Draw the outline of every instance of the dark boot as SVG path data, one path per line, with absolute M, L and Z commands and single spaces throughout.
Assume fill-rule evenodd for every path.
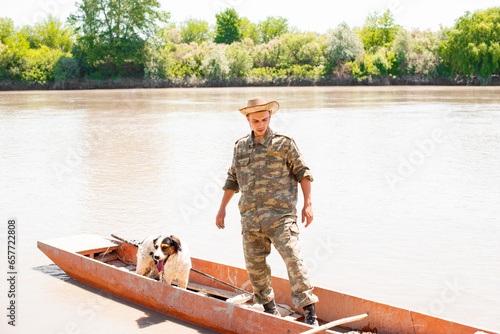
M 306 324 L 311 325 L 317 327 L 319 326 L 315 312 L 315 305 L 314 303 L 303 307 L 304 313 L 305 318 L 304 321 Z
M 276 307 L 276 304 L 274 299 L 269 302 L 263 305 L 264 307 L 264 312 L 267 313 L 278 316 L 280 316 L 280 314 Z

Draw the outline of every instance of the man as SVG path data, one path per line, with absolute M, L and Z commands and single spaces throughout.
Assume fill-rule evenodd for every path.
M 265 312 L 278 315 L 271 285 L 271 270 L 265 259 L 270 253 L 272 243 L 284 260 L 287 269 L 292 292 L 292 300 L 296 308 L 303 307 L 306 323 L 317 326 L 318 324 L 315 312 L 315 303 L 319 300 L 312 292 L 313 288 L 309 281 L 307 270 L 303 262 L 298 241 L 298 231 L 296 210 L 298 187 L 300 182 L 304 198 L 304 207 L 302 211 L 302 223 L 306 222 L 306 227 L 310 225 L 313 219 L 311 199 L 311 186 L 312 176 L 292 138 L 273 132 L 269 127 L 271 116 L 279 110 L 279 102 L 273 101 L 268 103 L 260 97 L 248 100 L 247 107 L 238 109 L 247 119 L 252 130 L 250 134 L 238 140 L 235 145 L 233 158 L 224 187 L 224 193 L 219 211 L 216 217 L 216 225 L 220 230 L 225 227 L 226 206 L 236 192 L 241 191 L 239 206 L 241 217 L 243 244 L 246 266 L 254 292 L 254 301 L 264 305 Z

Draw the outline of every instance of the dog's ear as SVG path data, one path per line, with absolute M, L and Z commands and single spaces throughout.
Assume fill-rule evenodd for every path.
M 171 235 L 170 238 L 172 245 L 176 251 L 177 252 L 178 252 L 182 251 L 180 239 L 177 237 L 173 235 Z

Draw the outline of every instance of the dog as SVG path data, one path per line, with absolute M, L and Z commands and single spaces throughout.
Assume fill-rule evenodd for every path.
M 153 257 L 155 250 L 155 244 L 158 239 L 161 238 L 161 235 L 151 235 L 153 236 L 146 237 L 140 244 L 138 248 L 137 257 L 137 261 L 136 272 L 137 274 L 155 279 L 159 278 L 159 273 L 156 267 L 156 264 Z
M 155 240 L 154 245 L 155 250 L 153 256 L 154 261 L 156 264 L 156 268 L 160 275 L 160 280 L 170 285 L 174 279 L 177 279 L 179 288 L 186 289 L 188 282 L 191 266 L 191 260 L 188 248 L 186 243 L 182 243 L 178 237 L 172 235 L 165 237 L 161 237 Z
M 187 245 L 185 242 L 181 244 L 180 239 L 175 236 L 153 235 L 146 238 L 139 246 L 137 254 L 137 260 L 136 273 L 140 275 L 160 280 L 169 284 L 176 278 L 180 288 L 186 289 L 188 282 L 191 265 L 191 261 Z

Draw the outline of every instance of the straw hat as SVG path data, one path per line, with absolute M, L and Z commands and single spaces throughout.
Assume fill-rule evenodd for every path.
M 271 115 L 276 113 L 278 111 L 279 107 L 279 103 L 275 101 L 267 102 L 261 97 L 254 97 L 256 98 L 249 99 L 247 103 L 247 107 L 241 108 L 239 108 L 239 110 L 243 115 L 248 116 L 248 114 L 263 111 L 270 111 Z

